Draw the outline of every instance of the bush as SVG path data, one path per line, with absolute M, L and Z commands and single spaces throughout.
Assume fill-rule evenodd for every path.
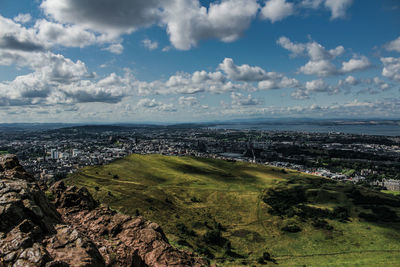
M 188 228 L 185 224 L 181 223 L 177 223 L 176 226 L 177 229 L 183 234 L 191 236 L 196 236 L 196 233 L 192 230 Z
M 187 241 L 183 239 L 179 239 L 177 242 L 177 244 L 181 246 L 192 247 Z
M 206 233 L 203 237 L 203 239 L 207 244 L 211 244 L 218 245 L 220 246 L 225 244 L 225 239 L 222 237 L 221 232 L 220 230 L 212 230 L 208 231 Z
M 301 231 L 301 228 L 295 224 L 290 224 L 288 225 L 287 225 L 281 228 L 282 231 L 293 233 L 296 233 Z
M 321 219 L 317 219 L 313 221 L 312 225 L 316 228 L 328 230 L 333 230 L 333 227 L 326 221 Z
M 192 196 L 190 200 L 194 203 L 198 203 L 202 201 L 194 196 L 193 197 Z
M 208 258 L 210 259 L 214 259 L 215 256 L 214 256 L 208 248 L 203 247 L 199 247 L 196 251 L 198 253 L 204 255 Z
M 267 264 L 266 263 L 263 257 L 259 257 L 258 259 L 257 257 L 257 263 L 265 265 L 263 264 Z

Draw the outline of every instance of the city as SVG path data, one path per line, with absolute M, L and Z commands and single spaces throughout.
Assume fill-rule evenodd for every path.
M 132 154 L 157 154 L 179 156 L 190 156 L 250 162 L 297 170 L 303 172 L 343 181 L 381 187 L 393 191 L 400 191 L 400 137 L 389 137 L 334 133 L 318 133 L 220 129 L 210 127 L 160 126 L 108 126 L 82 126 L 49 130 L 1 132 L 0 151 L 16 154 L 27 171 L 32 172 L 38 181 L 50 184 L 61 179 L 85 166 L 108 164 L 116 159 Z

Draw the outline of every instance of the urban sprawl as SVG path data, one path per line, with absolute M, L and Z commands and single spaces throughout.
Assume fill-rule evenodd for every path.
M 106 164 L 130 154 L 157 154 L 180 156 L 208 157 L 234 161 L 245 161 L 296 170 L 346 182 L 361 183 L 370 186 L 376 186 L 389 190 L 400 190 L 400 137 L 375 136 L 335 133 L 279 132 L 271 131 L 218 129 L 207 127 L 199 127 L 125 126 L 80 126 L 50 130 L 10 130 L 0 132 L 0 153 L 11 153 L 16 154 L 27 171 L 31 172 L 39 182 L 51 183 L 63 178 L 85 166 Z

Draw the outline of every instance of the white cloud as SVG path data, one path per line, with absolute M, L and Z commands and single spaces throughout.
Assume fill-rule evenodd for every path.
M 322 79 L 318 79 L 318 80 L 307 81 L 305 85 L 306 91 L 309 92 L 325 92 L 329 89 L 329 85 L 323 80 Z
M 145 1 L 135 0 L 124 0 L 111 3 L 106 0 L 89 0 L 84 2 L 77 0 L 44 0 L 41 5 L 46 15 L 63 24 L 74 24 L 101 34 L 110 41 L 117 39 L 124 34 L 131 33 L 137 29 L 155 24 L 166 26 L 172 45 L 178 49 L 187 50 L 196 45 L 201 40 L 215 38 L 227 42 L 237 40 L 249 26 L 252 19 L 257 14 L 259 7 L 256 0 L 226 0 L 219 2 L 212 2 L 208 9 L 200 4 L 199 0 L 190 1 L 182 0 L 149 0 Z
M 400 82 L 400 58 L 388 57 L 384 58 L 382 58 L 380 59 L 384 66 L 382 73 L 383 76 L 395 81 Z
M 359 84 L 361 82 L 358 79 L 353 76 L 352 77 L 351 75 L 347 77 L 343 80 L 339 80 L 338 84 L 339 86 L 346 85 L 350 85 L 354 86 Z
M 42 19 L 35 22 L 34 28 L 37 32 L 37 38 L 43 43 L 50 47 L 50 46 L 59 45 L 67 47 L 84 47 L 95 44 L 99 41 L 95 34 L 86 30 L 80 26 L 72 25 L 67 26 Z
M 167 1 L 163 4 L 165 11 L 162 16 L 162 20 L 167 26 L 167 31 L 170 37 L 171 42 L 176 49 L 187 50 L 197 45 L 199 41 L 212 38 L 220 39 L 225 42 L 232 42 L 239 38 L 249 26 L 252 19 L 258 12 L 259 6 L 256 0 L 227 0 L 219 2 L 211 3 L 208 9 L 201 5 L 198 0 L 191 1 L 181 0 L 175 0 L 171 1 Z
M 186 97 L 184 96 L 180 96 L 178 102 L 179 100 L 179 104 L 183 106 L 187 106 L 192 107 L 198 105 L 198 101 L 196 97 L 190 96 Z
M 362 56 L 358 58 L 353 58 L 346 62 L 343 62 L 340 71 L 343 73 L 347 73 L 360 70 L 363 70 L 370 67 L 371 65 L 371 64 L 367 57 L 363 56 Z
M 115 38 L 123 34 L 132 32 L 138 28 L 148 26 L 157 22 L 159 18 L 159 10 L 161 1 L 157 0 L 148 0 L 144 1 L 136 0 L 122 0 L 115 2 L 111 2 L 107 0 L 89 0 L 85 1 L 75 0 L 44 0 L 40 6 L 46 14 L 57 21 L 63 23 L 79 25 L 83 27 Z
M 390 42 L 385 45 L 385 49 L 388 51 L 393 51 L 400 52 L 400 37 L 398 37 L 398 38 Z
M 35 31 L 32 29 L 27 29 L 19 24 L 14 22 L 15 21 L 2 17 L 0 14 L 0 49 L 24 51 L 36 51 L 43 50 L 44 46 L 43 44 L 36 35 Z
M 30 14 L 24 14 L 20 13 L 15 17 L 13 19 L 14 21 L 20 23 L 27 23 L 31 21 L 32 17 Z
M 288 51 L 292 52 L 292 56 L 298 56 L 303 54 L 306 48 L 306 44 L 297 44 L 290 41 L 290 39 L 284 36 L 282 36 L 277 40 L 277 44 L 278 44 L 287 50 L 290 50 Z
M 315 41 L 311 41 L 307 43 L 293 43 L 286 37 L 280 37 L 277 41 L 278 44 L 290 52 L 292 57 L 304 55 L 306 53 L 310 60 L 303 66 L 299 68 L 299 71 L 307 75 L 328 76 L 339 74 L 348 73 L 365 69 L 371 66 L 371 64 L 368 58 L 364 56 L 356 56 L 346 62 L 342 62 L 342 67 L 339 69 L 331 62 L 336 58 L 342 55 L 345 51 L 344 46 L 338 46 L 333 49 L 327 49 L 323 46 Z
M 249 94 L 247 97 L 243 95 L 240 93 L 232 92 L 231 95 L 232 101 L 232 105 L 235 106 L 253 106 L 262 104 L 262 101 L 255 99 Z
M 300 71 L 306 74 L 315 74 L 319 76 L 324 76 L 331 75 L 336 73 L 336 67 L 329 61 L 343 54 L 345 50 L 343 46 L 337 46 L 336 48 L 328 50 L 320 44 L 314 41 L 311 41 L 307 43 L 294 43 L 290 41 L 287 37 L 280 37 L 277 41 L 277 43 L 286 49 L 292 52 L 291 56 L 298 56 L 302 55 L 306 52 L 310 60 L 306 65 L 300 68 Z
M 295 88 L 299 86 L 300 82 L 297 80 L 293 78 L 289 78 L 282 75 L 278 75 L 275 79 L 266 80 L 258 82 L 258 88 L 261 90 L 282 89 L 283 88 Z
M 174 106 L 173 104 L 165 104 L 154 99 L 150 99 L 146 98 L 144 99 L 140 99 L 137 104 L 137 106 L 142 108 L 164 112 L 176 112 L 177 110 Z
M 124 49 L 123 45 L 119 43 L 115 43 L 117 44 L 112 44 L 105 48 L 103 49 L 106 50 L 112 53 L 117 54 L 122 54 Z
M 333 64 L 328 60 L 319 60 L 315 61 L 311 60 L 310 61 L 306 63 L 307 64 L 299 68 L 299 71 L 307 75 L 327 76 L 336 74 L 337 72 L 335 65 Z
M 326 0 L 325 2 L 325 6 L 329 9 L 331 10 L 331 19 L 334 19 L 341 18 L 345 17 L 347 9 L 352 5 L 353 0 Z
M 150 39 L 146 39 L 142 40 L 142 42 L 143 46 L 149 50 L 154 50 L 158 48 L 158 42 L 149 40 Z
M 267 19 L 271 21 L 273 23 L 277 21 L 283 20 L 285 18 L 293 14 L 294 14 L 295 9 L 293 3 L 287 2 L 285 1 L 287 0 L 270 0 L 265 3 L 265 5 L 261 10 L 261 16 L 263 19 Z
M 259 81 L 268 79 L 270 77 L 268 73 L 264 70 L 261 68 L 257 66 L 250 66 L 246 64 L 244 64 L 240 66 L 235 65 L 232 59 L 230 58 L 225 58 L 221 64 L 219 66 L 220 69 L 224 71 L 227 75 L 228 78 L 237 81 Z

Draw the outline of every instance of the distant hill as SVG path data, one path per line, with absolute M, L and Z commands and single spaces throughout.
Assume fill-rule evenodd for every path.
M 338 183 L 327 179 L 298 172 L 248 163 L 189 157 L 172 157 L 157 155 L 132 155 L 104 166 L 88 167 L 69 177 L 66 183 L 87 187 L 97 200 L 125 214 L 135 215 L 139 214 L 161 225 L 173 245 L 198 252 L 224 266 L 251 265 L 261 265 L 268 262 L 274 262 L 282 266 L 393 266 L 400 261 L 400 197 L 386 194 L 350 184 Z

